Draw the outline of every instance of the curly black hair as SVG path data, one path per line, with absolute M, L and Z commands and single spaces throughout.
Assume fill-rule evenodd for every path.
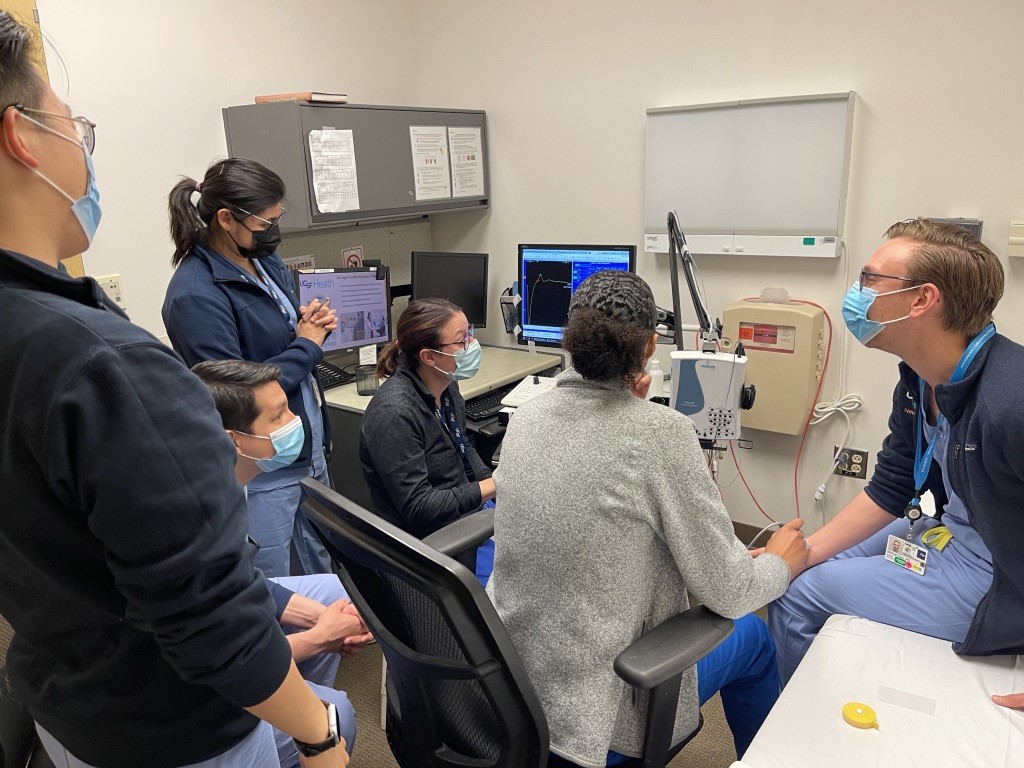
M 572 356 L 574 369 L 586 379 L 598 381 L 617 381 L 628 388 L 644 370 L 648 345 L 656 326 L 656 304 L 651 289 L 643 279 L 630 272 L 606 270 L 594 274 L 582 283 L 571 299 L 568 319 L 563 336 L 563 346 Z

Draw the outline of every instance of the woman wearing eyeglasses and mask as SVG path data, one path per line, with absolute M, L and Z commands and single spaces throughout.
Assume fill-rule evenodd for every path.
M 317 302 L 299 306 L 289 272 L 277 254 L 286 188 L 278 175 L 252 160 L 232 158 L 211 165 L 201 183 L 184 177 L 169 195 L 170 230 L 175 247 L 172 263 L 176 268 L 167 290 L 162 316 L 172 345 L 190 367 L 207 360 L 242 359 L 278 365 L 290 410 L 298 416 L 269 437 L 275 450 L 273 458 L 258 462 L 264 473 L 249 484 L 247 501 L 251 536 L 260 546 L 256 562 L 268 577 L 291 576 L 290 547 L 293 542 L 304 574 L 330 572 L 330 559 L 305 517 L 298 513 L 301 479 L 310 475 L 327 485 L 327 467 L 324 446 L 329 444 L 329 422 L 315 366 L 323 359 L 322 342 L 336 326 L 336 310 Z
M 370 402 L 362 421 L 360 435 L 360 458 L 376 511 L 388 521 L 421 538 L 464 515 L 478 510 L 496 495 L 491 473 L 466 437 L 465 404 L 456 383 L 474 376 L 479 368 L 481 349 L 463 311 L 444 299 L 430 298 L 412 301 L 397 321 L 396 339 L 383 348 L 377 367 L 377 376 L 388 377 Z

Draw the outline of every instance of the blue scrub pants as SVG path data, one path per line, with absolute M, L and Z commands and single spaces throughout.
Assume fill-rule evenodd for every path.
M 272 726 L 261 720 L 256 728 L 235 746 L 218 756 L 198 763 L 191 764 L 181 768 L 277 768 L 280 764 L 277 750 L 275 746 Z M 56 768 L 97 768 L 71 755 L 60 742 L 36 722 L 35 727 L 44 748 Z M 111 745 L 112 751 L 116 751 L 118 745 Z M 154 744 L 153 749 L 158 750 L 160 744 Z
M 906 537 L 908 521 L 900 517 L 880 532 L 823 563 L 806 571 L 793 581 L 788 591 L 768 607 L 770 631 L 777 647 L 780 678 L 786 684 L 825 621 L 833 614 L 851 615 L 953 642 L 962 642 L 966 636 L 979 603 L 990 587 L 992 576 L 976 559 L 966 555 L 953 542 L 943 551 L 929 549 L 925 572 L 922 576 L 906 571 L 883 559 L 888 536 Z M 914 541 L 920 544 L 920 535 L 939 523 L 923 518 L 914 525 Z
M 775 648 L 765 623 L 756 615 L 748 614 L 734 621 L 734 630 L 726 640 L 696 664 L 699 702 L 701 706 L 720 691 L 726 719 L 732 732 L 737 755 L 742 757 L 779 696 L 780 687 L 775 657 Z M 615 765 L 624 761 L 628 757 L 609 751 L 607 765 Z
M 292 575 L 291 546 L 293 542 L 301 564 L 301 571 L 306 574 L 318 574 L 331 573 L 330 558 L 309 522 L 300 511 L 301 487 L 297 481 L 280 488 L 263 490 L 250 487 L 247 494 L 247 507 L 249 519 L 249 534 L 259 545 L 254 564 L 269 577 L 285 577 Z M 323 484 L 329 485 L 326 471 L 314 477 Z
M 298 670 L 309 686 L 322 701 L 334 703 L 338 711 L 341 728 L 341 736 L 345 739 L 347 751 L 351 754 L 356 734 L 355 711 L 345 692 L 333 688 L 341 656 L 335 653 L 323 653 L 314 656 L 297 664 Z M 327 605 L 349 597 L 335 574 L 318 574 L 309 576 L 298 576 L 272 579 L 277 583 L 299 594 Z M 274 729 L 274 737 L 277 747 L 281 768 L 298 768 L 299 757 L 292 738 L 280 730 Z M 303 630 L 282 625 L 285 635 Z

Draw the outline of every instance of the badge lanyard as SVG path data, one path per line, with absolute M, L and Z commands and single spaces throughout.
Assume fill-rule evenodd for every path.
M 256 267 L 266 281 L 267 292 L 273 298 L 286 322 L 291 326 L 290 315 L 288 309 L 279 294 L 277 288 L 273 280 L 260 263 L 253 261 Z
M 461 427 L 458 422 L 455 409 L 449 393 L 446 391 L 441 398 L 441 408 L 436 412 L 442 426 L 449 435 L 459 452 L 468 480 L 474 480 L 475 476 L 467 452 L 468 443 Z
M 910 523 L 906 539 L 911 541 L 913 525 L 922 515 L 920 497 L 929 474 L 938 433 L 946 420 L 941 411 L 936 421 L 936 435 L 923 451 L 924 437 L 924 412 L 926 405 L 926 382 L 919 378 L 919 399 L 916 418 L 915 455 L 914 472 L 915 494 L 905 511 L 905 516 L 909 519 Z M 951 384 L 961 381 L 970 365 L 980 350 L 995 334 L 995 326 L 991 322 L 968 345 L 954 370 L 949 382 Z

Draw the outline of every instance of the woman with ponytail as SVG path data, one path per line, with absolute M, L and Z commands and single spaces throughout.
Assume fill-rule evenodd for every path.
M 281 369 L 280 383 L 287 393 L 289 410 L 298 418 L 279 425 L 272 438 L 276 456 L 259 464 L 264 473 L 249 484 L 247 501 L 251 537 L 261 546 L 255 561 L 267 576 L 282 577 L 294 573 L 289 554 L 293 543 L 305 574 L 330 572 L 330 560 L 311 526 L 299 512 L 300 480 L 308 475 L 327 484 L 326 446 L 330 445 L 329 422 L 315 366 L 323 359 L 322 342 L 336 326 L 336 310 L 315 303 L 299 306 L 288 270 L 277 253 L 286 189 L 279 176 L 255 161 L 233 158 L 212 164 L 201 183 L 185 177 L 172 188 L 168 203 L 175 272 L 168 287 L 162 313 L 171 344 L 189 366 L 208 360 L 241 359 L 273 364 Z
M 387 378 L 367 408 L 360 427 L 360 459 L 377 514 L 421 539 L 463 515 L 475 512 L 496 496 L 490 472 L 466 437 L 465 404 L 456 382 L 476 375 L 482 351 L 462 310 L 444 299 L 430 298 L 412 301 L 396 323 L 396 339 L 384 347 L 378 360 L 377 375 Z

